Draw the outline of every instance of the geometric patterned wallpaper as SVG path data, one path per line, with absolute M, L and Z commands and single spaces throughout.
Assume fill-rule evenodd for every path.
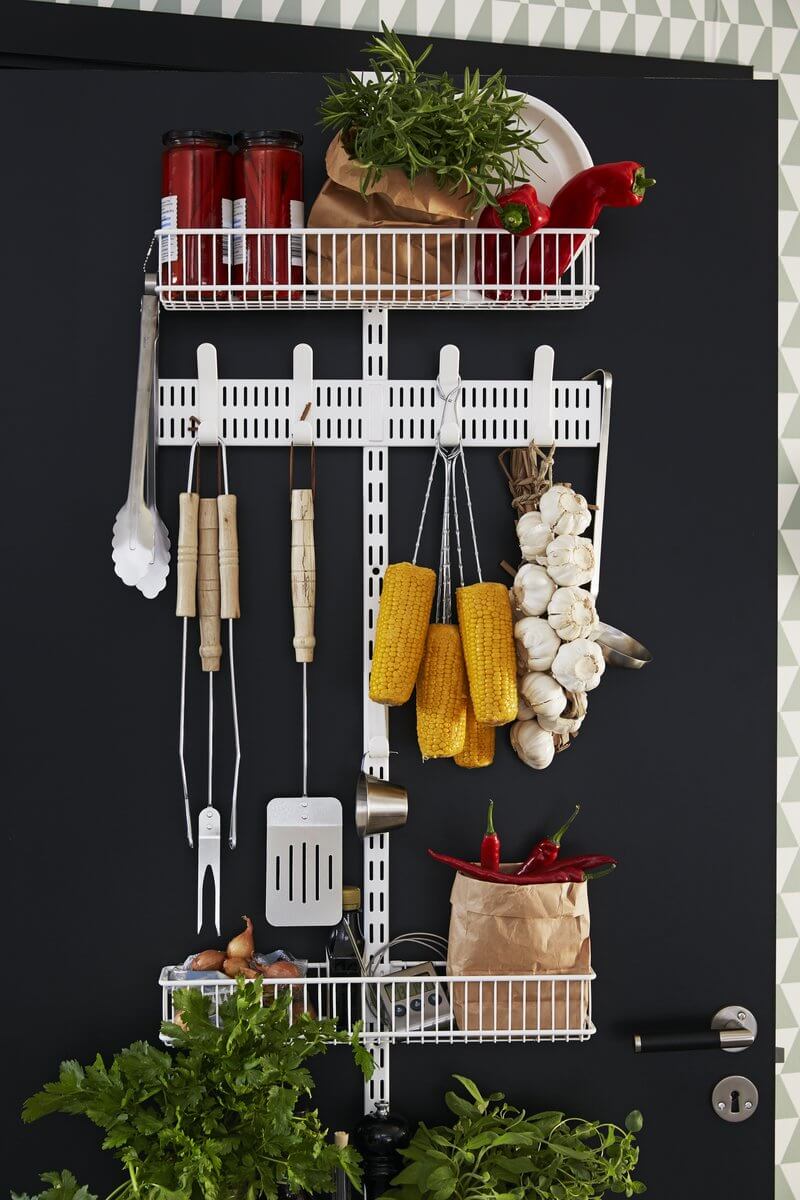
M 779 275 L 778 334 L 779 375 L 778 478 L 778 753 L 777 1045 L 785 1047 L 785 1063 L 776 1070 L 776 1200 L 800 1198 L 800 847 L 800 31 L 800 0 L 482 0 L 55 0 L 106 7 L 370 30 L 378 29 L 381 20 L 402 33 L 741 64 L 754 67 L 756 77 L 779 79 Z

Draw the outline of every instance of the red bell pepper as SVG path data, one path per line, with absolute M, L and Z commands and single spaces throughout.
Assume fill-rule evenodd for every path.
M 514 281 L 514 262 L 517 238 L 530 236 L 549 222 L 550 207 L 539 202 L 535 187 L 529 183 L 498 195 L 495 205 L 488 205 L 483 209 L 478 222 L 478 228 L 497 232 L 495 236 L 486 236 L 475 239 L 475 280 L 484 286 L 482 294 L 489 299 L 509 300 L 513 294 L 509 291 L 487 290 L 486 285 L 500 284 L 511 285 Z
M 643 166 L 632 160 L 594 166 L 575 175 L 561 188 L 552 201 L 549 225 L 551 229 L 591 229 L 604 207 L 629 207 L 641 204 L 648 188 L 655 184 L 655 180 L 647 177 Z M 534 238 L 529 255 L 527 283 L 553 285 L 562 277 L 585 239 L 581 236 L 562 235 L 558 237 Z M 528 300 L 541 299 L 541 291 L 528 292 Z

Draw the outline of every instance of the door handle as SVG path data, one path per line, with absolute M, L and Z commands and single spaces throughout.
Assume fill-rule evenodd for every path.
M 722 1008 L 714 1016 L 708 1029 L 682 1032 L 674 1031 L 634 1034 L 633 1043 L 635 1053 L 695 1050 L 720 1049 L 730 1052 L 740 1051 L 754 1045 L 757 1035 L 757 1021 L 753 1014 L 744 1007 L 734 1005 Z

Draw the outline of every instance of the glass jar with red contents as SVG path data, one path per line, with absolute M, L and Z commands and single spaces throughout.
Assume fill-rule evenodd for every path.
M 162 172 L 161 227 L 179 229 L 230 229 L 232 222 L 232 160 L 229 134 L 212 130 L 171 130 L 163 134 Z M 162 286 L 168 290 L 168 298 L 187 301 L 226 298 L 230 279 L 231 237 L 191 234 L 162 237 L 160 244 L 160 273 Z
M 240 131 L 235 135 L 233 224 L 235 229 L 261 229 L 302 228 L 304 223 L 302 134 L 287 130 Z M 303 238 L 271 233 L 234 238 L 234 282 L 248 285 L 238 295 L 250 300 L 300 298 L 303 291 L 289 288 L 289 284 L 302 285 L 304 277 Z

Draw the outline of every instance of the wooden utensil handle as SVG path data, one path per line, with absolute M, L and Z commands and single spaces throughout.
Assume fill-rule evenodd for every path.
M 199 494 L 186 492 L 179 495 L 179 511 L 180 515 L 177 558 L 177 587 L 176 616 L 193 618 L 196 614 L 198 544 L 198 512 Z
M 217 497 L 219 528 L 219 559 L 221 594 L 221 610 L 220 614 L 222 619 L 240 618 L 239 587 L 239 561 L 237 515 L 237 496 L 230 494 L 224 494 Z
M 312 489 L 291 489 L 291 585 L 294 621 L 294 634 L 293 643 L 296 661 L 308 663 L 313 661 L 315 644 L 314 625 L 316 579 L 314 533 L 314 503 Z
M 222 651 L 220 636 L 220 596 L 218 511 L 216 499 L 203 499 L 199 500 L 197 586 L 200 632 L 200 655 L 203 672 L 219 671 Z

